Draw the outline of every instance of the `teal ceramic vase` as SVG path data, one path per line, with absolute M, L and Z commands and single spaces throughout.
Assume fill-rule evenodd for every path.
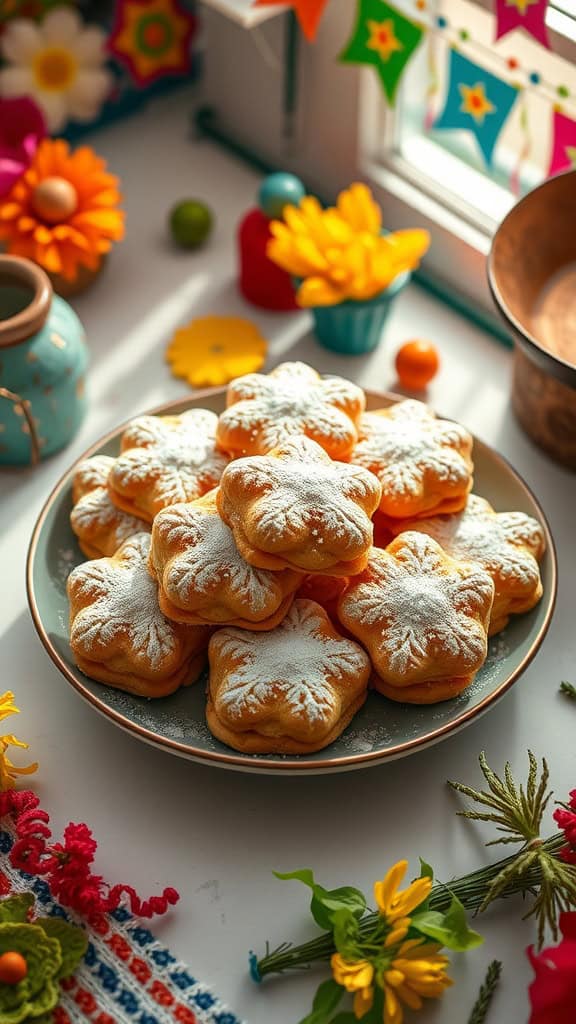
M 410 280 L 410 271 L 397 276 L 390 286 L 370 300 L 362 301 L 349 300 L 333 306 L 318 306 L 311 309 L 314 320 L 314 329 L 317 340 L 323 347 L 342 354 L 351 355 L 362 355 L 375 349 L 380 342 L 384 326 L 389 315 L 393 301 Z
M 84 377 L 88 359 L 84 331 L 80 321 L 67 302 L 55 295 L 47 274 L 29 260 L 0 254 L 0 465 L 28 465 L 61 449 L 71 440 L 81 423 L 85 410 Z

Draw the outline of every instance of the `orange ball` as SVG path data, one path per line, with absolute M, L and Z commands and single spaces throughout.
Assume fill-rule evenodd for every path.
M 26 959 L 18 952 L 14 951 L 10 951 L 0 955 L 0 983 L 11 985 L 16 985 L 26 977 L 28 970 Z
M 437 349 L 432 343 L 425 340 L 416 339 L 407 342 L 398 350 L 395 361 L 395 366 L 399 381 L 403 387 L 409 390 L 423 390 L 436 374 L 439 368 L 440 362 Z
M 74 214 L 78 204 L 78 196 L 75 188 L 68 180 L 58 176 L 44 178 L 34 189 L 32 197 L 32 204 L 37 215 L 47 223 L 61 223 Z

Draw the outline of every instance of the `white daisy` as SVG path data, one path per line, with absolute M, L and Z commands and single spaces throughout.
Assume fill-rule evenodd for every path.
M 105 32 L 97 26 L 84 26 L 78 12 L 71 8 L 56 8 L 48 13 L 40 24 L 24 19 L 14 19 L 7 24 L 0 42 L 0 51 L 7 65 L 0 72 L 0 95 L 5 97 L 24 96 L 32 97 L 44 112 L 49 130 L 54 133 L 63 130 L 69 119 L 85 122 L 95 119 L 111 88 L 113 77 L 103 66 L 106 59 Z

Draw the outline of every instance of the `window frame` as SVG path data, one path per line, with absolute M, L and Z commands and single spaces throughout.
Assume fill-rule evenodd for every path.
M 385 211 L 386 222 L 393 230 L 416 222 L 428 228 L 433 236 L 433 246 L 425 262 L 424 274 L 431 284 L 447 298 L 455 294 L 454 281 L 459 282 L 459 300 L 472 305 L 493 322 L 494 308 L 486 280 L 485 263 L 497 221 L 487 213 L 468 203 L 464 197 L 454 194 L 440 197 L 436 181 L 409 161 L 396 149 L 401 108 L 401 93 L 398 106 L 392 110 L 383 101 L 379 84 L 371 68 L 361 71 L 359 153 L 360 167 L 364 176 L 368 179 Z M 558 32 L 548 24 L 552 52 L 576 65 L 576 17 L 562 11 L 563 0 L 552 0 L 553 23 L 566 18 L 574 22 L 573 38 Z M 493 12 L 493 0 L 470 0 L 489 12 Z

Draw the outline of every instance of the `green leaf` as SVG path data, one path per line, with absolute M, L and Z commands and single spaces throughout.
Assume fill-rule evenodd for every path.
M 50 917 L 46 918 L 39 918 L 35 921 L 49 937 L 57 940 L 60 944 L 62 960 L 62 964 L 56 976 L 57 980 L 70 977 L 84 958 L 88 944 L 88 938 L 84 930 L 79 927 L 72 925 L 58 917 Z
M 426 877 L 430 878 L 433 882 L 434 878 L 434 871 L 432 867 L 425 861 L 421 857 L 419 858 L 421 867 L 420 878 Z
M 358 1024 L 357 1018 L 354 1013 L 349 1011 L 345 1011 L 340 1013 L 330 1021 L 330 1024 Z M 367 1021 L 368 1017 L 365 1015 L 361 1020 Z
M 315 883 L 313 871 L 310 869 L 300 869 L 290 872 L 283 873 L 274 871 L 274 876 L 281 880 L 293 880 L 291 879 L 299 880 L 308 887 L 314 888 Z
M 453 895 L 449 910 L 445 913 L 427 911 L 414 915 L 411 922 L 411 927 L 419 933 L 440 943 L 444 946 L 454 951 L 463 952 L 481 945 L 484 940 L 478 933 L 469 928 L 464 907 L 457 897 Z
M 358 919 L 363 915 L 366 909 L 366 900 L 364 894 L 359 890 L 353 887 L 342 887 L 332 890 L 326 890 L 317 884 L 314 888 L 310 910 L 317 924 L 325 930 L 332 930 L 334 912 L 347 909 Z
M 357 917 L 348 909 L 341 909 L 335 911 L 332 918 L 333 924 L 333 940 L 337 950 L 345 960 L 353 961 L 359 958 L 358 943 L 359 927 Z
M 312 890 L 312 897 L 310 909 L 315 922 L 324 930 L 331 931 L 333 926 L 333 915 L 337 910 L 348 909 L 359 919 L 366 911 L 366 900 L 364 895 L 359 889 L 348 886 L 340 887 L 333 890 L 327 890 L 322 886 L 315 882 L 314 875 L 310 869 L 301 869 L 296 871 L 287 873 L 274 872 L 275 876 L 282 880 L 296 879 L 300 881 Z
M 0 900 L 0 922 L 28 923 L 28 911 L 34 906 L 35 900 L 34 896 L 30 893 L 23 893 L 18 895 Z
M 313 1003 L 313 1008 L 310 1014 L 303 1019 L 299 1024 L 328 1024 L 330 1016 L 339 1003 L 345 990 L 332 979 L 329 979 L 318 987 Z

